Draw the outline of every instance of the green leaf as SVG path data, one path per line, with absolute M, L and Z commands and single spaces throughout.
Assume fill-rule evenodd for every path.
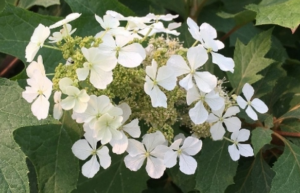
M 70 127 L 60 123 L 53 124 L 38 126 L 25 127 L 15 130 L 14 135 L 15 140 L 20 146 L 23 151 L 30 160 L 34 166 L 37 174 L 37 177 L 39 192 L 47 192 L 51 193 L 56 192 L 69 192 L 76 188 L 79 171 L 78 160 L 72 153 L 71 148 L 74 142 L 81 137 L 82 129 L 78 127 Z M 63 119 L 63 122 L 70 122 L 71 120 L 69 113 L 65 112 Z
M 71 8 L 73 12 L 77 12 L 85 14 L 92 14 L 92 15 L 96 14 L 100 16 L 101 17 L 105 14 L 107 10 L 113 10 L 124 15 L 125 16 L 134 16 L 135 14 L 134 12 L 130 10 L 130 9 L 116 0 L 88 0 L 90 1 L 82 0 L 65 0 L 66 4 L 67 2 Z
M 45 16 L 33 13 L 23 9 L 15 7 L 11 5 L 7 4 L 5 8 L 1 14 L 0 12 L 0 24 L 1 28 L 0 35 L 0 52 L 6 53 L 16 57 L 23 61 L 24 64 L 26 64 L 25 53 L 25 49 L 35 28 L 41 23 L 47 26 L 54 23 L 59 19 L 53 17 Z M 42 54 L 45 67 L 47 73 L 53 73 L 56 65 L 60 62 L 62 62 L 62 56 L 59 51 L 45 48 L 41 48 L 37 55 Z
M 221 141 L 213 141 L 207 138 L 203 142 L 203 147 L 200 153 L 201 153 L 197 161 L 198 163 L 196 175 L 196 189 L 203 193 L 208 193 L 212 192 L 217 193 L 223 193 L 227 187 L 229 185 L 234 183 L 233 178 L 235 175 L 238 164 L 238 162 L 233 161 L 230 156 L 228 150 L 228 146 L 232 144 L 225 140 Z
M 140 192 L 147 187 L 146 182 L 149 178 L 145 170 L 144 166 L 136 172 L 131 171 L 127 169 L 124 163 L 124 155 L 111 154 L 112 160 L 112 165 L 107 169 L 100 168 L 100 170 L 92 179 L 88 179 L 84 176 L 80 175 L 77 186 L 77 189 L 73 191 L 73 193 L 92 192 L 121 193 L 136 192 Z M 87 161 L 82 161 L 83 164 Z
M 13 131 L 18 128 L 25 126 L 32 125 L 39 125 L 44 123 L 48 121 L 39 121 L 31 114 L 30 106 L 21 96 L 22 89 L 18 86 L 17 82 L 10 81 L 6 79 L 0 79 L 0 97 L 1 101 L 0 106 L 0 134 L 0 183 L 0 192 L 13 192 L 11 193 L 29 192 L 29 186 L 27 174 L 28 171 L 26 163 L 26 156 L 21 150 L 17 143 L 13 139 Z
M 234 0 L 227 1 L 229 0 L 222 0 L 223 4 L 224 4 L 224 8 L 231 13 L 237 13 L 245 9 L 244 7 L 247 5 L 249 5 L 251 3 L 258 3 L 262 0 Z
M 244 44 L 248 44 L 248 43 L 251 39 L 251 38 L 255 36 L 261 32 L 262 31 L 255 27 L 253 23 L 248 23 L 240 28 L 230 35 L 230 46 L 235 46 L 237 39 L 238 39 Z
M 283 140 L 285 144 L 284 152 L 283 153 L 275 163 L 273 169 L 276 173 L 276 174 L 272 182 L 271 193 L 273 193 L 300 192 L 300 188 L 299 184 L 300 180 L 300 148 L 277 134 L 281 140 Z
M 239 41 L 236 42 L 236 45 L 234 55 L 235 66 L 234 73 L 227 73 L 230 84 L 231 83 L 232 87 L 236 89 L 235 93 L 240 94 L 243 87 L 245 83 L 253 84 L 264 77 L 258 73 L 275 61 L 264 57 L 270 49 L 271 45 L 271 34 L 272 30 L 268 30 L 259 34 L 252 39 L 247 45 L 245 45 Z
M 300 1 L 298 0 L 275 0 L 271 1 L 267 0 L 263 0 L 259 5 L 255 5 L 253 4 L 246 6 L 246 9 L 254 11 L 257 13 L 256 20 L 256 25 L 270 24 L 274 24 L 293 29 L 297 28 L 300 23 L 300 16 L 299 12 L 300 6 Z
M 173 11 L 176 13 L 177 13 L 185 20 L 187 19 L 188 15 L 187 6 L 185 1 L 183 0 L 165 0 L 161 1 L 157 0 L 151 0 L 149 1 L 156 2 L 158 3 L 156 4 L 161 4 L 165 9 Z
M 262 151 L 261 151 L 252 162 L 244 162 L 240 164 L 238 168 L 237 173 L 234 179 L 235 180 L 235 184 L 234 185 L 230 185 L 226 191 L 226 193 L 253 193 L 260 192 L 265 193 L 270 191 L 271 185 L 272 180 L 275 175 L 275 173 L 265 161 L 263 158 Z
M 183 173 L 179 170 L 179 166 L 177 164 L 176 166 L 172 168 L 167 170 L 167 172 L 171 179 L 173 183 L 177 185 L 182 191 L 183 193 L 187 193 L 194 189 L 195 187 L 196 182 L 195 181 L 195 175 L 187 175 Z
M 251 140 L 253 147 L 254 151 L 254 155 L 256 155 L 264 145 L 269 144 L 271 142 L 272 138 L 271 136 L 273 132 L 272 130 L 260 127 L 258 127 L 253 130 L 252 131 L 252 135 Z
M 225 19 L 227 19 L 232 18 L 235 22 L 236 26 L 239 26 L 244 25 L 254 20 L 256 13 L 252 11 L 248 10 L 244 10 L 235 14 L 225 13 L 227 12 L 221 12 L 217 13 L 217 15 Z
M 59 5 L 60 3 L 60 1 L 58 0 L 21 0 L 20 2 L 19 0 L 18 6 L 22 8 L 27 9 L 31 7 L 36 5 L 41 6 L 48 7 L 52 5 Z
M 292 108 L 286 113 L 279 118 L 279 120 L 291 119 L 292 118 L 300 119 L 300 105 L 298 105 Z

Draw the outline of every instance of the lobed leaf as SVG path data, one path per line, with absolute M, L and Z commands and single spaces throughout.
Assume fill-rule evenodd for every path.
M 22 8 L 27 9 L 33 6 L 38 5 L 36 6 L 41 6 L 48 7 L 54 5 L 59 5 L 60 3 L 60 1 L 58 0 L 21 0 L 20 2 L 19 0 L 18 6 Z
M 260 127 L 258 127 L 253 130 L 252 129 L 252 134 L 251 141 L 253 146 L 254 154 L 255 156 L 258 153 L 263 146 L 270 143 L 272 139 L 271 134 L 272 136 L 273 131 L 272 130 Z

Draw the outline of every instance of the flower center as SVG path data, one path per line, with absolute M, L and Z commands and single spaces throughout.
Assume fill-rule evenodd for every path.
M 223 116 L 222 118 L 221 116 L 219 119 L 220 122 L 223 122 L 224 120 Z
M 195 69 L 192 69 L 190 72 L 191 75 L 194 75 L 195 73 Z
M 207 48 L 207 53 L 211 53 L 212 52 L 212 48 Z
M 91 151 L 91 155 L 96 155 L 97 154 L 97 150 L 92 149 L 94 150 Z
M 158 82 L 155 80 L 153 80 L 153 82 L 154 86 L 158 85 Z
M 147 158 L 150 156 L 150 152 L 146 152 L 145 154 L 145 158 L 146 156 Z
M 177 154 L 180 155 L 182 154 L 182 149 L 178 149 L 180 150 L 177 150 Z
M 43 95 L 43 91 L 41 90 L 39 90 L 37 91 L 39 95 Z

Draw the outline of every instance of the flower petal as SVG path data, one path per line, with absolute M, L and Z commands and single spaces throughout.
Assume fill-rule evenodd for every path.
M 246 83 L 245 84 L 243 87 L 242 91 L 244 95 L 248 102 L 249 101 L 250 101 L 252 97 L 254 94 L 254 90 L 252 86 L 250 84 Z
M 196 124 L 200 124 L 204 123 L 207 119 L 208 117 L 208 113 L 206 109 L 201 101 L 200 101 L 198 102 L 197 102 L 195 106 L 191 109 L 189 111 L 189 115 L 192 121 Z
M 139 66 L 146 56 L 146 52 L 144 48 L 139 44 L 138 43 L 134 43 L 132 44 L 131 44 L 122 48 L 121 51 L 119 51 L 118 63 L 121 65 L 125 67 L 132 68 Z
M 223 116 L 225 118 L 235 115 L 240 112 L 240 109 L 236 106 L 231 106 L 233 107 L 229 107 L 226 112 Z
M 99 171 L 100 167 L 100 165 L 97 160 L 96 156 L 94 155 L 93 157 L 82 166 L 82 173 L 85 177 L 90 178 L 94 177 L 95 174 Z
M 251 101 L 251 105 L 254 109 L 260 113 L 266 113 L 268 110 L 268 108 L 264 102 L 257 98 L 256 98 Z
M 175 151 L 170 150 L 166 152 L 164 158 L 164 164 L 167 168 L 171 168 L 176 165 L 177 161 L 177 152 Z
M 39 95 L 36 100 L 32 103 L 31 110 L 34 116 L 36 116 L 38 120 L 39 120 L 47 118 L 49 110 L 50 104 L 48 100 L 42 95 Z
M 202 146 L 202 141 L 194 137 L 190 136 L 185 139 L 183 144 L 181 148 L 184 153 L 188 155 L 193 155 L 191 156 L 195 155 L 201 150 Z
M 146 157 L 144 156 L 146 155 L 139 155 L 132 157 L 134 156 L 128 155 L 124 158 L 124 160 L 125 166 L 132 171 L 136 171 L 140 169 L 143 164 Z
M 133 156 L 133 157 L 141 154 L 145 154 L 146 151 L 143 144 L 140 142 L 134 139 L 129 139 L 128 142 L 128 147 L 126 151 L 130 154 L 129 155 Z
M 237 139 L 238 142 L 244 142 L 248 140 L 250 136 L 250 131 L 246 129 L 241 129 L 238 134 Z
M 212 61 L 215 65 L 216 63 L 222 71 L 229 71 L 233 73 L 234 71 L 234 62 L 232 58 L 226 57 L 218 53 L 211 52 L 212 56 Z
M 187 54 L 187 58 L 189 62 L 189 64 L 192 70 L 195 70 L 204 65 L 208 59 L 208 55 L 206 50 L 200 45 L 201 46 L 192 47 L 188 49 Z
M 194 85 L 191 89 L 187 90 L 186 101 L 187 99 L 187 104 L 189 105 L 193 103 L 195 101 L 199 100 L 201 96 L 199 90 L 197 89 L 199 88 Z
M 150 157 L 147 158 L 146 170 L 148 174 L 151 178 L 157 179 L 161 177 L 163 174 L 166 168 L 161 159 L 155 158 L 150 156 Z
M 87 141 L 88 140 L 82 139 L 81 139 L 77 141 L 73 144 L 72 148 L 71 148 L 74 155 L 81 160 L 84 160 L 90 156 L 93 150 Z
M 111 158 L 109 154 L 109 149 L 105 146 L 104 146 L 99 150 L 97 150 L 97 154 L 99 158 L 100 162 L 100 165 L 105 169 L 107 169 L 111 164 Z
M 164 144 L 166 140 L 164 136 L 160 131 L 156 131 L 155 133 L 145 134 L 143 137 L 143 141 L 142 139 L 143 144 L 145 144 L 147 151 L 150 152 L 154 149 L 159 145 L 163 145 Z
M 174 72 L 177 77 L 190 72 L 190 68 L 185 61 L 182 56 L 178 55 L 172 55 L 168 60 L 166 65 L 171 67 L 172 68 Z
M 158 84 L 167 90 L 170 91 L 174 89 L 176 85 L 177 81 L 177 79 L 174 73 L 173 72 L 172 68 L 171 68 L 168 66 L 163 66 L 158 69 L 158 72 L 156 80 Z
M 213 125 L 211 126 L 210 130 L 211 136 L 213 139 L 214 140 L 222 140 L 225 133 L 225 130 L 222 124 L 223 123 L 219 121 L 217 122 Z
M 121 154 L 125 152 L 128 147 L 128 139 L 126 135 L 122 132 L 121 131 L 122 135 L 122 138 L 118 140 L 112 139 L 110 142 L 111 146 L 113 147 L 112 151 L 117 154 Z
M 140 137 L 141 133 L 141 132 L 140 128 L 138 124 L 139 122 L 137 118 L 133 120 L 130 123 L 123 126 L 123 130 L 127 132 L 130 136 L 136 138 Z
M 196 72 L 194 75 L 195 80 L 198 87 L 202 92 L 208 93 L 212 91 L 216 86 L 217 84 L 217 80 L 216 76 L 215 76 L 208 72 Z
M 239 118 L 235 117 L 232 117 L 224 119 L 224 122 L 228 131 L 230 132 L 234 132 L 239 130 L 241 127 L 241 122 Z
M 91 70 L 90 82 L 92 83 L 95 88 L 102 89 L 106 89 L 107 85 L 111 83 L 113 79 L 113 75 L 112 71 L 104 71 L 100 68 L 98 66 L 94 66 Z
M 246 110 L 247 115 L 252 119 L 256 121 L 257 120 L 258 120 L 257 114 L 256 113 L 252 108 L 251 106 L 248 106 Z
M 238 144 L 239 151 L 240 155 L 244 156 L 245 157 L 255 156 L 254 155 L 253 149 L 250 144 Z
M 245 109 L 246 105 L 247 107 L 247 102 L 240 96 L 238 96 L 236 100 L 240 108 Z
M 235 161 L 239 160 L 240 159 L 240 155 L 239 151 L 236 146 L 237 145 L 233 144 L 228 146 L 228 151 L 232 160 Z
M 197 162 L 196 161 L 193 157 L 183 154 L 182 153 L 179 157 L 179 161 L 180 171 L 188 175 L 194 174 L 196 170 L 197 166 Z

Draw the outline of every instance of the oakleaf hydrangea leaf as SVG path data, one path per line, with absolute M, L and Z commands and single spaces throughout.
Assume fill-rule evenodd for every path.
M 52 5 L 59 5 L 60 3 L 60 1 L 58 0 L 21 0 L 20 2 L 19 0 L 18 6 L 22 8 L 27 9 L 35 5 L 41 6 L 48 7 Z
M 268 30 L 257 35 L 246 45 L 245 45 L 238 40 L 236 43 L 236 46 L 234 54 L 234 58 L 235 66 L 234 73 L 227 73 L 229 80 L 234 89 L 236 87 L 236 94 L 240 94 L 243 86 L 246 83 L 252 84 L 263 78 L 263 75 L 256 74 L 274 62 L 272 59 L 265 58 L 265 56 L 271 47 L 271 34 L 272 30 Z
M 270 24 L 274 24 L 293 29 L 297 28 L 300 23 L 300 11 L 299 13 L 300 5 L 300 1 L 298 0 L 284 0 L 286 1 L 278 0 L 274 0 L 270 2 L 269 0 L 264 0 L 258 5 L 256 5 L 252 4 L 245 7 L 249 10 L 255 11 L 257 13 L 256 20 L 256 25 Z
M 251 140 L 253 147 L 254 151 L 254 155 L 256 155 L 263 146 L 270 143 L 272 139 L 271 135 L 273 134 L 272 130 L 264 128 L 258 127 L 252 131 L 252 135 Z

